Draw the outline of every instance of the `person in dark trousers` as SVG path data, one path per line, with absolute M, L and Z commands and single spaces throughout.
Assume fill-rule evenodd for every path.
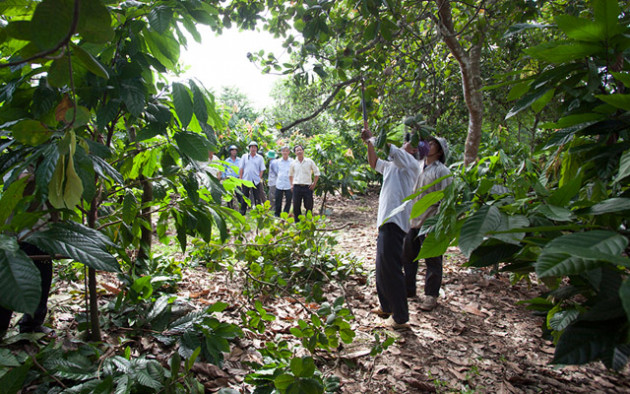
M 258 149 L 258 145 L 255 141 L 251 141 L 248 146 L 249 148 L 249 153 L 243 155 L 240 161 L 240 167 L 239 176 L 241 179 L 250 181 L 255 185 L 252 187 L 243 186 L 242 190 L 244 197 L 251 198 L 252 206 L 261 203 L 263 173 L 266 168 L 264 162 L 263 157 L 257 154 Z M 241 206 L 240 213 L 244 215 L 247 209 L 247 202 L 243 199 Z
M 320 175 L 320 171 L 313 160 L 304 157 L 304 149 L 301 145 L 297 145 L 294 149 L 296 159 L 291 163 L 289 176 L 293 195 L 293 212 L 296 221 L 299 221 L 299 217 L 302 213 L 301 208 L 303 202 L 306 213 L 313 210 L 313 193 Z
M 288 146 L 283 146 L 281 149 L 281 153 L 282 157 L 276 160 L 277 166 L 277 174 L 275 204 L 275 216 L 279 217 L 282 211 L 282 204 L 283 198 L 285 199 L 284 212 L 289 212 L 292 200 L 292 195 L 290 177 L 289 175 L 291 164 L 293 160 L 289 158 L 290 150 Z
M 420 166 L 416 156 L 418 148 L 408 141 L 400 148 L 388 144 L 389 151 L 388 160 L 378 158 L 374 147 L 372 133 L 365 128 L 362 132 L 362 138 L 368 146 L 368 161 L 371 167 L 383 175 L 382 187 L 380 192 L 377 222 L 378 231 L 375 274 L 377 291 L 380 307 L 372 311 L 382 317 L 389 317 L 385 324 L 395 329 L 408 329 L 409 314 L 405 288 L 405 276 L 403 272 L 402 255 L 403 240 L 410 227 L 409 220 L 411 209 L 411 204 L 405 204 L 403 210 L 399 209 L 405 198 L 413 193 L 415 184 L 420 172 Z
M 418 235 L 420 230 L 426 219 L 437 214 L 439 207 L 439 202 L 429 207 L 420 217 L 411 219 L 411 228 L 405 237 L 403 247 L 403 262 L 405 274 L 407 297 L 416 297 L 416 276 L 418 268 L 417 258 L 426 235 Z M 418 178 L 415 189 L 417 191 L 440 178 L 451 174 L 450 170 L 444 165 L 448 157 L 449 150 L 446 140 L 440 137 L 435 137 L 428 140 L 429 150 L 424 160 L 422 172 Z M 425 297 L 420 306 L 420 310 L 431 311 L 436 307 L 443 276 L 443 255 L 425 259 L 426 267 L 426 272 L 424 290 Z M 423 193 L 417 197 L 415 201 L 432 192 L 442 190 L 452 183 L 452 178 L 448 177 L 423 191 Z
M 43 325 L 48 310 L 47 305 L 52 279 L 53 268 L 51 259 L 45 257 L 49 254 L 32 245 L 27 243 L 20 243 L 20 249 L 29 256 L 38 256 L 33 260 L 40 273 L 41 279 L 41 294 L 39 303 L 33 315 L 28 314 L 24 314 L 18 323 L 20 333 L 27 333 L 38 332 L 53 336 L 55 331 Z M 4 307 L 0 306 L 0 339 L 9 328 L 13 311 Z

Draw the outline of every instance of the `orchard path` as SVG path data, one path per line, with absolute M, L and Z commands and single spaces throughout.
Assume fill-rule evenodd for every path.
M 343 290 L 332 284 L 323 291 L 333 296 L 345 294 L 355 318 L 352 324 L 357 335 L 354 342 L 332 355 L 317 353 L 318 367 L 325 375 L 333 373 L 341 378 L 341 393 L 410 393 L 433 392 L 528 393 L 559 393 L 630 392 L 630 371 L 628 367 L 619 374 L 607 371 L 600 362 L 584 366 L 555 367 L 550 365 L 554 349 L 550 341 L 542 338 L 541 324 L 544 318 L 535 316 L 516 302 L 537 296 L 540 290 L 537 285 L 521 283 L 511 286 L 507 275 L 489 276 L 489 271 L 462 268 L 464 259 L 456 248 L 449 249 L 445 258 L 444 293 L 436 310 L 428 313 L 419 311 L 419 300 L 410 301 L 411 331 L 389 334 L 397 337 L 396 342 L 376 358 L 368 356 L 377 332 L 382 339 L 389 332 L 379 326 L 383 321 L 369 312 L 377 303 L 373 272 L 377 232 L 375 227 L 378 195 L 378 190 L 351 199 L 334 196 L 328 201 L 330 228 L 341 228 L 335 233 L 339 243 L 335 248 L 340 253 L 349 253 L 362 260 L 366 275 L 354 275 L 343 283 Z M 295 299 L 280 296 L 261 298 L 266 310 L 277 317 L 263 334 L 244 329 L 245 335 L 233 344 L 222 368 L 209 364 L 195 363 L 194 371 L 209 393 L 229 386 L 245 394 L 254 388 L 244 382 L 244 377 L 251 371 L 246 362 L 262 362 L 262 356 L 255 350 L 264 347 L 265 342 L 282 338 L 297 343 L 288 330 L 296 325 L 295 318 L 304 318 L 308 315 Z M 178 296 L 193 309 L 200 309 L 219 300 L 231 306 L 217 317 L 221 320 L 241 325 L 241 316 L 250 302 L 242 294 L 242 282 L 237 273 L 231 274 L 226 270 L 209 273 L 204 266 L 184 268 L 183 280 L 178 287 Z M 51 297 L 49 320 L 65 344 L 79 336 L 75 314 L 83 310 L 82 289 L 76 282 L 57 278 L 54 293 Z M 173 350 L 162 348 L 151 336 L 133 337 L 130 345 L 135 356 L 145 354 L 167 364 Z M 115 299 L 114 294 L 124 287 L 113 275 L 101 274 L 99 281 L 102 306 Z M 129 336 L 129 331 L 116 330 L 111 327 L 103 333 L 106 342 L 119 347 L 118 336 Z M 418 281 L 421 290 L 424 272 L 421 264 Z

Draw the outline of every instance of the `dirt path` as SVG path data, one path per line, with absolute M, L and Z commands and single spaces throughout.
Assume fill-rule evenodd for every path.
M 511 286 L 507 275 L 489 277 L 487 271 L 462 268 L 463 258 L 456 248 L 449 249 L 445 259 L 443 294 L 437 309 L 429 313 L 420 312 L 418 300 L 410 301 L 411 330 L 402 334 L 388 333 L 397 336 L 397 342 L 376 358 L 368 356 L 376 332 L 382 337 L 389 334 L 380 326 L 383 321 L 368 312 L 377 305 L 373 273 L 376 238 L 377 193 L 373 192 L 351 200 L 333 195 L 328 204 L 330 228 L 338 228 L 336 251 L 350 253 L 362 260 L 367 276 L 352 277 L 344 283 L 346 298 L 356 318 L 352 323 L 357 335 L 354 343 L 335 354 L 318 356 L 318 367 L 325 374 L 335 373 L 341 380 L 341 392 L 346 393 L 487 392 L 515 393 L 546 392 L 630 392 L 630 374 L 628 366 L 621 375 L 609 372 L 599 363 L 586 366 L 556 367 L 549 365 L 553 355 L 552 343 L 541 337 L 542 317 L 537 317 L 516 302 L 537 296 L 539 289 L 521 284 Z M 245 336 L 236 341 L 222 368 L 206 364 L 196 365 L 195 371 L 209 393 L 230 386 L 244 393 L 254 389 L 243 382 L 250 370 L 245 363 L 252 361 L 263 362 L 258 350 L 268 341 L 275 341 L 280 337 L 298 343 L 288 330 L 296 325 L 295 319 L 307 316 L 305 312 L 291 297 L 264 298 L 265 308 L 277 317 L 263 334 L 245 330 Z M 217 317 L 224 321 L 241 325 L 241 316 L 249 302 L 242 294 L 240 278 L 226 271 L 209 273 L 205 267 L 186 268 L 177 294 L 194 308 L 200 309 L 217 301 L 227 302 L 231 307 Z M 60 335 L 59 340 L 67 341 L 79 336 L 74 316 L 84 308 L 79 282 L 57 278 L 58 283 L 51 301 L 50 322 Z M 149 337 L 138 337 L 134 345 L 134 355 L 150 354 L 166 365 L 173 350 L 163 348 Z M 112 290 L 123 286 L 111 275 L 101 275 L 101 305 L 114 299 Z M 127 336 L 129 332 L 104 332 L 106 342 L 116 344 L 119 336 Z M 418 282 L 421 290 L 424 272 L 421 265 Z M 339 289 L 332 286 L 325 291 L 340 295 Z
M 465 260 L 456 248 L 450 248 L 445 258 L 443 291 L 438 308 L 430 313 L 420 311 L 417 299 L 409 303 L 411 332 L 403 333 L 393 346 L 375 360 L 370 359 L 358 360 L 360 371 L 344 368 L 340 370 L 345 381 L 344 392 L 416 392 L 435 391 L 478 392 L 630 392 L 630 375 L 628 366 L 621 375 L 607 371 L 600 362 L 585 366 L 554 367 L 549 364 L 553 357 L 553 343 L 542 338 L 541 324 L 544 320 L 515 303 L 537 296 L 540 290 L 534 285 L 530 288 L 523 284 L 510 285 L 508 275 L 488 276 L 484 270 L 470 270 L 461 266 Z M 364 259 L 364 266 L 370 273 L 366 286 L 348 284 L 351 305 L 357 318 L 357 329 L 367 335 L 377 329 L 380 319 L 371 315 L 368 311 L 378 303 L 374 284 L 373 271 L 377 232 L 376 227 L 377 195 L 371 194 L 351 201 L 337 197 L 331 199 L 330 206 L 332 212 L 329 217 L 334 227 L 350 223 L 338 236 L 338 250 L 350 251 Z M 422 286 L 424 272 L 421 265 L 418 276 L 419 290 Z

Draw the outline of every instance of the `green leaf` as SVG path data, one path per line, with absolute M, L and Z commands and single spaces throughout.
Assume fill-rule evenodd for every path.
M 414 203 L 411 213 L 411 218 L 416 218 L 423 214 L 427 209 L 438 202 L 443 199 L 444 195 L 444 190 L 439 190 L 427 194 L 421 198 L 421 199 Z
M 296 379 L 295 377 L 287 373 L 285 373 L 278 376 L 274 379 L 274 384 L 275 388 L 282 391 L 287 389 Z
M 74 164 L 74 157 L 71 153 L 68 157 L 68 164 L 66 169 L 65 180 L 65 185 L 63 194 L 63 198 L 66 208 L 72 209 L 80 203 L 84 188 L 81 178 L 77 174 Z
M 577 309 L 568 309 L 570 310 L 565 310 L 557 312 L 553 316 L 549 321 L 549 327 L 556 331 L 562 331 L 564 330 L 579 317 L 580 313 Z
M 148 18 L 151 28 L 161 34 L 167 31 L 170 26 L 173 19 L 173 12 L 171 8 L 164 6 L 159 6 L 152 8 L 148 16 Z
M 22 198 L 23 196 L 24 190 L 28 182 L 28 177 L 23 177 L 10 184 L 6 190 L 2 192 L 2 195 L 0 199 L 0 228 L 6 224 L 9 217 L 13 213 L 15 208 Z
M 140 79 L 128 79 L 120 81 L 120 95 L 124 103 L 131 114 L 137 117 L 141 115 L 145 107 L 146 101 L 145 87 Z
M 540 213 L 544 215 L 547 219 L 555 221 L 569 221 L 573 220 L 574 216 L 573 212 L 567 208 L 544 204 L 545 205 L 539 205 L 535 210 Z
M 181 127 L 185 129 L 191 121 L 193 113 L 193 103 L 190 96 L 188 89 L 182 84 L 177 82 L 172 84 L 172 97 L 176 112 L 181 124 Z M 207 151 L 203 159 L 195 159 L 198 160 L 207 160 Z
M 12 127 L 12 133 L 14 138 L 24 145 L 37 146 L 47 141 L 51 136 L 52 134 L 48 128 L 40 122 L 35 120 L 28 119 L 21 121 Z
M 611 72 L 611 73 L 614 77 L 616 79 L 622 82 L 625 87 L 630 88 L 630 72 Z
M 559 29 L 563 31 L 569 38 L 579 41 L 596 42 L 604 41 L 606 38 L 605 27 L 597 23 L 590 20 L 569 15 L 559 15 L 554 18 Z
M 507 97 L 506 98 L 507 101 L 512 101 L 517 99 L 523 96 L 530 88 L 530 83 L 529 81 L 525 81 L 514 85 L 510 90 Z
M 605 38 L 611 38 L 615 35 L 620 33 L 625 29 L 619 23 L 619 19 L 620 9 L 617 0 L 594 0 L 592 3 L 595 22 L 601 26 L 605 32 Z
M 602 95 L 595 95 L 595 97 L 617 108 L 624 109 L 622 110 L 630 111 L 630 94 L 626 94 L 616 93 L 618 94 Z
M 584 364 L 605 357 L 607 353 L 611 352 L 615 344 L 615 335 L 610 326 L 593 328 L 589 327 L 569 326 L 558 341 L 552 363 L 569 365 Z
M 602 261 L 630 266 L 630 260 L 619 256 L 628 245 L 628 241 L 625 237 L 613 232 L 598 230 L 568 234 L 552 240 L 544 247 L 536 263 L 536 272 L 539 277 L 571 275 L 585 272 L 600 266 Z
M 534 102 L 533 102 L 531 106 L 532 110 L 536 113 L 540 113 L 546 106 L 554 96 L 555 92 L 555 89 L 549 89 L 539 98 Z
M 206 101 L 204 95 L 199 87 L 191 80 L 190 84 L 193 94 L 193 111 L 197 119 L 201 123 L 207 123 L 208 119 L 208 114 Z
M 184 131 L 182 132 L 175 133 L 174 138 L 181 152 L 192 159 L 198 161 L 203 161 L 207 160 L 209 151 L 208 140 L 199 134 Z
M 39 49 L 44 50 L 51 49 L 61 42 L 68 34 L 71 28 L 73 18 L 74 2 L 71 0 L 44 0 L 36 6 L 31 22 L 31 34 L 33 41 Z
M 523 50 L 525 53 L 537 59 L 543 60 L 550 63 L 557 64 L 570 62 L 576 60 L 582 59 L 601 52 L 604 49 L 598 44 L 575 42 L 552 42 L 539 45 L 535 47 Z
M 466 257 L 470 257 L 471 253 L 482 243 L 488 232 L 494 231 L 501 225 L 501 214 L 496 206 L 492 206 L 484 205 L 470 217 L 466 219 L 461 229 L 459 243 L 460 250 Z
M 111 17 L 107 8 L 102 4 L 100 0 L 91 0 L 87 1 L 82 1 L 80 7 L 80 14 L 77 31 L 86 42 L 103 44 L 114 39 L 114 31 L 111 25 Z
M 110 240 L 104 235 L 98 231 L 82 225 L 78 223 L 68 222 L 58 222 L 50 225 L 48 230 L 37 232 L 30 235 L 26 238 L 26 241 L 35 245 L 41 249 L 53 254 L 60 254 L 71 258 L 97 270 L 116 272 L 120 271 L 118 261 L 105 249 L 110 246 L 114 246 Z
M 19 367 L 10 370 L 0 378 L 0 386 L 3 393 L 7 393 L 11 394 L 21 392 L 26 378 L 32 366 L 33 362 L 31 358 L 27 358 L 23 365 Z
M 436 239 L 435 232 L 430 232 L 425 239 L 422 244 L 421 249 L 416 259 L 424 259 L 443 255 L 446 251 L 451 242 L 451 238 L 444 237 L 440 239 Z
M 621 300 L 622 304 L 627 316 L 629 322 L 630 320 L 630 279 L 626 278 L 621 285 L 619 289 L 619 296 Z
M 583 213 L 593 215 L 599 215 L 611 213 L 619 213 L 630 210 L 630 198 L 618 197 L 620 198 L 611 198 L 600 202 L 592 206 L 584 212 L 580 212 L 581 215 Z
M 88 52 L 79 46 L 72 44 L 73 52 L 76 57 L 83 65 L 86 69 L 96 75 L 105 79 L 109 79 L 109 74 L 103 65 L 95 58 Z
M 308 356 L 305 356 L 301 358 L 294 358 L 291 360 L 290 367 L 293 374 L 297 377 L 309 377 L 313 376 L 315 370 L 315 366 L 313 358 Z
M 622 155 L 620 160 L 619 169 L 617 176 L 615 178 L 614 183 L 616 183 L 620 181 L 630 175 L 630 150 L 626 150 Z
M 571 177 L 568 182 L 561 187 L 555 190 L 547 199 L 548 204 L 552 206 L 563 207 L 569 204 L 572 199 L 578 194 L 581 187 L 582 179 L 581 175 L 575 177 Z
M 520 112 L 529 107 L 537 101 L 542 97 L 545 96 L 550 89 L 544 87 L 535 90 L 532 92 L 520 98 L 510 110 L 504 119 L 509 119 Z
M 497 230 L 495 231 L 499 232 L 508 231 L 515 229 L 522 228 L 526 228 L 530 223 L 529 219 L 525 216 L 519 215 L 510 216 L 502 214 L 501 217 L 501 223 Z M 510 244 L 519 245 L 521 240 L 525 237 L 525 233 L 495 233 L 491 235 L 494 238 Z
M 132 190 L 127 190 L 124 197 L 123 201 L 122 212 L 122 216 L 123 222 L 130 225 L 138 214 L 138 202 Z
M 39 271 L 33 262 L 19 247 L 16 239 L 5 235 L 0 235 L 0 305 L 12 310 L 26 313 L 33 314 L 39 303 L 41 295 L 41 280 Z

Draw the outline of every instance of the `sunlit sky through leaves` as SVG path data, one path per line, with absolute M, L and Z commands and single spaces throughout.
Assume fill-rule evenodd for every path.
M 240 32 L 236 29 L 225 30 L 220 36 L 208 29 L 198 28 L 203 38 L 201 45 L 188 36 L 188 48 L 182 48 L 180 59 L 184 65 L 189 66 L 186 72 L 180 79 L 195 78 L 202 82 L 205 87 L 214 91 L 217 96 L 221 93 L 221 86 L 236 86 L 249 98 L 253 105 L 259 109 L 272 104 L 272 100 L 269 95 L 273 85 L 281 76 L 270 74 L 263 74 L 257 65 L 249 61 L 247 57 L 247 52 L 257 52 L 261 49 L 273 52 L 280 60 L 288 60 L 289 56 L 282 47 L 282 41 L 263 31 L 259 32 L 247 31 Z

